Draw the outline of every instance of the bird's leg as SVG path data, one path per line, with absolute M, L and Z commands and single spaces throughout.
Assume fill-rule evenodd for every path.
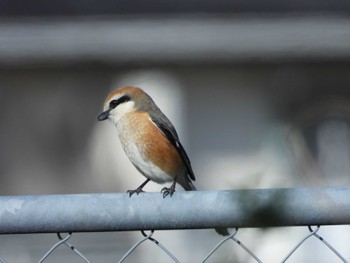
M 137 195 L 141 192 L 145 192 L 141 189 L 151 180 L 149 179 L 148 179 L 140 185 L 137 189 L 133 190 L 128 190 L 127 193 L 129 193 L 129 197 L 131 197 L 135 192 Z
M 171 198 L 172 196 L 175 191 L 176 182 L 176 178 L 175 178 L 172 184 L 169 188 L 165 187 L 161 190 L 161 193 L 163 193 L 163 198 L 164 198 L 169 195 L 170 195 Z

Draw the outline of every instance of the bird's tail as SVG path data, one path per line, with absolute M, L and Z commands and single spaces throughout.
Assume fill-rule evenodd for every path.
M 190 179 L 191 178 L 181 177 L 179 179 L 178 177 L 177 183 L 178 183 L 182 186 L 184 190 L 189 191 L 196 191 L 196 187 L 195 187 Z
M 219 234 L 223 236 L 227 236 L 231 234 L 229 233 L 227 228 L 223 227 L 218 227 L 220 228 L 215 228 L 215 231 Z
M 187 191 L 196 191 L 197 189 L 196 188 L 190 180 L 189 180 L 185 186 L 184 189 Z

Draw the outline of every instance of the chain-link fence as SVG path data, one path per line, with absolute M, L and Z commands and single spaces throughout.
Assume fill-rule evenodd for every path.
M 49 262 L 59 248 L 63 248 L 74 253 L 73 262 L 93 262 L 81 248 L 73 245 L 72 236 L 80 234 L 76 232 L 140 230 L 141 234 L 137 242 L 128 246 L 121 256 L 115 256 L 115 262 L 126 262 L 144 241 L 153 244 L 167 256 L 170 262 L 181 262 L 175 253 L 169 248 L 167 243 L 158 239 L 156 230 L 174 229 L 198 229 L 220 227 L 233 227 L 229 236 L 221 238 L 219 242 L 213 245 L 203 256 L 194 258 L 192 262 L 214 262 L 214 256 L 219 252 L 223 245 L 228 243 L 246 254 L 251 262 L 271 262 L 270 258 L 263 260 L 250 241 L 240 237 L 240 233 L 245 231 L 246 227 L 304 226 L 306 234 L 299 240 L 295 240 L 289 250 L 277 262 L 287 262 L 293 257 L 294 253 L 303 247 L 307 239 L 314 239 L 321 243 L 324 250 L 329 250 L 334 256 L 334 262 L 349 262 L 345 255 L 337 249 L 338 244 L 327 241 L 327 236 L 318 232 L 324 225 L 349 224 L 350 220 L 350 188 L 279 189 L 193 192 L 178 192 L 171 198 L 163 198 L 159 193 L 144 193 L 131 198 L 126 194 L 111 194 L 32 196 L 14 196 L 0 197 L 0 232 L 4 234 L 37 233 L 57 233 L 57 242 L 50 245 L 36 262 Z M 0 263 L 8 262 L 0 253 Z M 201 240 L 197 240 L 192 245 L 200 245 Z M 69 234 L 60 234 L 65 231 Z

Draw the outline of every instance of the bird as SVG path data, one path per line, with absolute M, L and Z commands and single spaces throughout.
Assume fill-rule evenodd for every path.
M 171 187 L 165 187 L 161 190 L 164 198 L 169 195 L 171 197 L 175 191 L 176 183 L 180 184 L 187 192 L 197 190 L 191 181 L 195 181 L 195 176 L 188 156 L 180 141 L 177 133 L 173 125 L 148 94 L 138 87 L 126 86 L 115 90 L 106 98 L 102 113 L 98 116 L 98 120 L 101 121 L 109 119 L 116 127 L 120 142 L 128 158 L 140 173 L 147 178 L 139 187 L 134 190 L 127 190 L 130 196 L 143 192 L 143 188 L 149 181 L 153 181 L 157 183 L 163 183 L 172 182 Z
M 164 198 L 168 196 L 172 197 L 175 191 L 176 183 L 180 184 L 186 191 L 195 191 L 196 189 L 192 181 L 196 179 L 188 156 L 173 125 L 148 94 L 140 88 L 132 86 L 126 86 L 117 89 L 110 93 L 105 100 L 102 113 L 97 116 L 99 121 L 109 120 L 116 126 L 118 135 L 123 149 L 130 161 L 135 167 L 146 179 L 140 186 L 133 190 L 128 190 L 129 197 L 136 193 L 137 195 L 143 191 L 143 187 L 151 181 L 158 183 L 163 183 L 172 182 L 171 186 L 162 188 L 161 192 Z M 219 227 L 214 229 L 220 234 L 225 236 L 229 234 L 228 229 Z

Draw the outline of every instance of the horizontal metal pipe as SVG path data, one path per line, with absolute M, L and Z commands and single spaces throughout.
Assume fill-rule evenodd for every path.
M 195 229 L 221 227 L 257 227 L 350 224 L 350 187 L 331 188 L 264 189 L 254 190 L 207 191 L 185 192 L 178 191 L 171 197 L 163 198 L 161 193 L 143 193 L 130 197 L 125 193 L 87 194 L 65 195 L 11 196 L 0 196 L 0 234 L 29 233 L 77 232 L 141 230 L 162 229 Z

